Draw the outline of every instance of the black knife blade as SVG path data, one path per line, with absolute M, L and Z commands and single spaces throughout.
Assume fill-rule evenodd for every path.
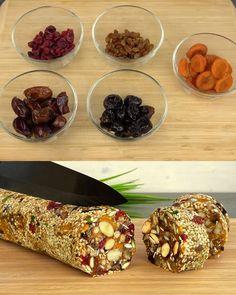
M 11 187 L 11 190 L 33 195 L 36 195 L 43 198 L 54 200 L 59 202 L 81 206 L 112 205 L 119 205 L 128 201 L 118 192 L 107 185 L 99 181 L 88 176 L 52 162 L 26 161 L 22 162 L 16 161 L 0 162 L 0 175 L 2 178 L 2 182 L 5 188 Z M 12 185 L 10 182 L 12 179 Z

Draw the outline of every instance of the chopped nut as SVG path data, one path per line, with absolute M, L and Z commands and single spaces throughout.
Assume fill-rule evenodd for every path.
M 112 249 L 115 243 L 115 240 L 113 239 L 108 239 L 105 244 L 105 249 L 108 250 Z
M 121 233 L 119 231 L 115 231 L 114 236 L 114 238 L 117 238 L 115 239 L 119 238 Z
M 159 242 L 159 241 L 158 237 L 154 234 L 151 233 L 149 239 L 151 242 L 151 243 L 156 244 L 160 243 Z
M 161 251 L 161 253 L 163 257 L 167 257 L 169 253 L 170 249 L 170 247 L 168 243 L 164 243 L 162 246 Z
M 179 246 L 179 242 L 177 241 L 176 241 L 173 248 L 173 254 L 176 255 L 178 251 Z
M 121 234 L 120 238 L 120 242 L 123 243 L 125 242 L 125 238 L 126 238 L 124 234 Z
M 216 234 L 220 234 L 221 230 L 222 230 L 222 226 L 220 222 L 217 222 L 216 226 L 214 230 L 215 235 Z
M 126 269 L 130 264 L 130 262 L 124 262 L 126 263 L 122 264 L 122 269 Z
M 132 245 L 128 243 L 127 243 L 123 246 L 128 249 L 132 249 Z
M 94 257 L 91 257 L 90 260 L 90 267 L 93 268 L 94 266 Z
M 112 237 L 114 234 L 114 230 L 112 226 L 109 222 L 105 221 L 101 221 L 99 224 L 100 231 L 105 235 L 108 237 Z
M 147 221 L 143 224 L 142 229 L 142 233 L 149 233 L 151 230 L 151 223 L 148 221 Z
M 118 249 L 113 249 L 115 250 L 110 250 L 107 254 L 107 258 L 109 261 L 113 261 L 114 262 L 119 260 L 122 255 L 122 252 Z
M 99 230 L 99 227 L 94 227 L 93 232 L 94 234 L 98 234 Z

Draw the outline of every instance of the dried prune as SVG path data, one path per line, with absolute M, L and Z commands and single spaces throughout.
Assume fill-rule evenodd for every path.
M 24 118 L 18 117 L 16 118 L 15 118 L 13 122 L 13 126 L 16 132 L 21 134 L 27 137 L 28 138 L 30 138 L 32 136 L 32 132 L 26 122 Z
M 70 112 L 68 104 L 68 97 L 66 93 L 67 92 L 62 92 L 57 96 L 56 101 L 56 103 L 60 114 L 65 114 L 69 112 Z
M 105 109 L 100 119 L 100 126 L 105 129 L 114 133 L 118 137 L 138 137 L 148 132 L 153 128 L 152 124 L 150 120 L 155 111 L 155 109 L 151 106 L 146 105 L 142 106 L 142 100 L 139 96 L 129 95 L 125 97 L 124 102 L 119 95 L 112 94 L 105 97 L 103 105 L 104 105 Z
M 127 107 L 127 115 L 128 115 L 130 119 L 135 120 L 139 117 L 140 112 L 139 110 L 139 106 L 135 104 L 129 104 Z
M 142 106 L 140 108 L 140 116 L 144 116 L 150 119 L 154 113 L 155 111 L 154 107 L 146 105 Z
M 32 87 L 25 90 L 24 93 L 26 97 L 27 98 L 31 98 L 35 100 L 43 100 L 48 99 L 52 97 L 52 91 L 49 87 L 43 86 L 34 86 L 36 87 Z
M 122 98 L 118 95 L 114 94 L 110 94 L 112 95 L 108 95 L 104 100 L 104 104 L 103 102 L 105 109 L 116 109 L 121 108 L 121 107 L 123 103 Z
M 111 131 L 118 132 L 119 133 L 124 131 L 124 125 L 120 122 L 114 122 L 111 126 Z
M 61 115 L 57 116 L 56 118 L 52 124 L 52 126 L 53 128 L 58 130 L 64 127 L 67 121 L 65 117 Z
M 49 107 L 43 107 L 45 108 L 33 110 L 32 115 L 32 119 L 35 124 L 47 123 L 51 121 L 55 118 L 55 114 L 53 110 Z
M 142 99 L 139 97 L 132 95 L 128 95 L 124 100 L 124 105 L 127 106 L 131 104 L 137 105 L 138 106 L 142 104 Z
M 50 135 L 52 134 L 52 130 L 48 125 L 44 124 L 39 124 L 41 125 L 36 125 L 33 130 L 34 134 L 36 138 L 46 138 Z
M 30 111 L 26 104 L 25 103 L 25 102 L 20 99 L 16 97 L 15 96 L 12 100 L 11 105 L 13 110 L 16 114 L 16 115 L 20 117 L 25 118 L 30 115 Z

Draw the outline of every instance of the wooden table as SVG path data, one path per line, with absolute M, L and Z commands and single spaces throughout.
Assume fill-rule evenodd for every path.
M 109 159 L 122 160 L 236 160 L 236 102 L 235 95 L 214 101 L 187 95 L 183 90 L 174 76 L 171 61 L 172 52 L 179 41 L 187 35 L 198 32 L 215 32 L 236 40 L 235 12 L 231 0 L 212 0 L 186 1 L 180 0 L 170 1 L 162 0 L 136 1 L 130 0 L 129 4 L 142 5 L 151 10 L 159 16 L 165 29 L 165 39 L 160 51 L 150 62 L 139 69 L 157 78 L 166 90 L 169 102 L 169 110 L 167 118 L 161 129 L 148 138 L 133 142 L 123 142 L 112 139 L 99 132 L 88 119 L 85 106 L 86 98 L 89 89 L 95 80 L 115 68 L 100 57 L 93 45 L 91 34 L 91 28 L 96 16 L 112 5 L 122 3 L 117 1 L 90 1 L 84 0 L 66 1 L 50 1 L 50 4 L 66 7 L 76 12 L 81 18 L 84 24 L 85 36 L 80 52 L 70 65 L 57 71 L 65 76 L 75 85 L 80 97 L 78 116 L 68 132 L 56 141 L 51 143 L 37 144 L 31 144 L 17 141 L 0 130 L 0 159 L 33 160 L 105 160 Z M 25 12 L 40 5 L 49 3 L 45 0 L 8 0 L 2 9 L 3 16 L 1 21 L 4 28 L 1 40 L 0 69 L 0 86 L 4 85 L 10 78 L 25 71 L 33 69 L 33 66 L 24 61 L 16 52 L 11 43 L 11 29 L 17 18 Z
M 136 232 L 137 252 L 128 270 L 108 276 L 97 278 L 92 278 L 85 274 L 48 257 L 41 255 L 4 241 L 0 241 L 0 295 L 24 295 L 28 294 L 41 295 L 69 295 L 88 294 L 107 295 L 107 294 L 120 295 L 124 294 L 131 295 L 137 295 L 141 294 L 150 295 L 155 295 L 159 294 L 164 295 L 202 294 L 206 295 L 213 294 L 215 295 L 222 294 L 232 295 L 236 293 L 236 283 L 235 279 L 236 263 L 236 219 L 231 219 L 230 239 L 222 256 L 218 259 L 212 259 L 207 261 L 203 269 L 176 274 L 171 273 L 158 268 L 149 262 L 146 257 L 144 245 L 141 239 L 141 226 L 144 220 L 140 219 L 134 221 L 136 226 Z

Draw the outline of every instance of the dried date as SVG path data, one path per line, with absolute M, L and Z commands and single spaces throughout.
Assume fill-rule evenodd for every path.
M 37 87 L 32 87 L 25 90 L 24 93 L 26 97 L 26 98 L 30 99 L 29 98 L 36 100 L 43 100 L 50 99 L 52 96 L 52 91 L 49 87 L 43 86 L 35 86 Z
M 13 126 L 16 131 L 17 132 L 27 137 L 28 138 L 32 137 L 32 132 L 31 130 L 24 119 L 25 118 L 18 117 L 16 118 L 15 118 L 13 122 Z
M 20 99 L 16 97 L 15 96 L 12 100 L 11 105 L 13 110 L 19 118 L 20 117 L 25 118 L 30 115 L 30 111 L 29 109 L 25 103 L 25 102 Z

